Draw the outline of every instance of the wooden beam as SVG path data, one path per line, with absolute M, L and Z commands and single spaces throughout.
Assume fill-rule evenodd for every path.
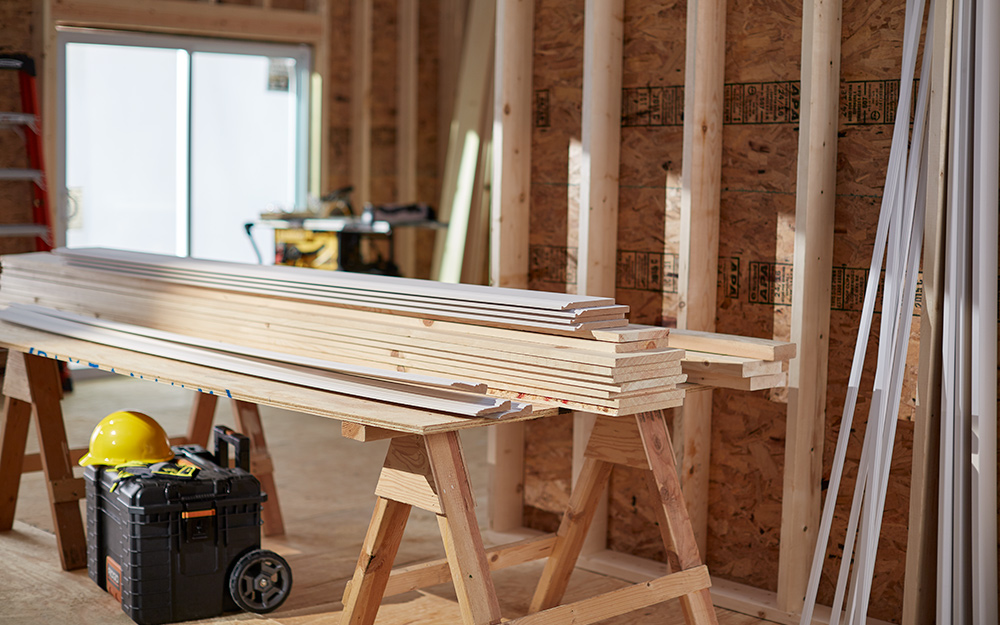
M 331 33 L 330 2 L 323 0 L 311 0 L 316 5 L 317 19 L 323 27 L 319 42 L 313 46 L 312 54 L 313 66 L 310 78 L 310 156 L 309 193 L 319 197 L 330 187 L 330 165 L 332 161 L 332 142 L 328 139 L 331 135 L 332 124 L 331 107 L 324 104 L 332 81 L 330 59 L 332 46 Z M 318 128 L 313 127 L 318 124 Z
M 313 12 L 272 9 L 264 10 L 258 8 L 228 4 L 209 5 L 173 0 L 131 0 L 126 3 L 115 0 L 51 0 L 51 17 L 53 26 L 70 26 L 196 35 L 201 36 L 249 39 L 278 42 L 319 44 L 323 38 L 324 25 Z
M 934 37 L 931 53 L 931 78 L 927 146 L 928 161 L 923 256 L 923 304 L 921 308 L 919 362 L 917 389 L 918 397 L 915 413 L 902 619 L 903 625 L 933 625 L 935 618 L 937 571 L 937 500 L 940 432 L 942 317 L 943 309 L 944 223 L 946 188 L 953 15 L 953 0 L 939 0 L 933 3 Z
M 396 138 L 397 162 L 396 167 L 397 189 L 396 202 L 409 203 L 420 200 L 417 187 L 418 115 L 419 0 L 400 0 L 397 4 L 397 121 Z M 394 232 L 395 260 L 403 276 L 413 277 L 417 276 L 417 230 L 413 228 L 399 228 Z
M 789 611 L 801 610 L 804 601 L 813 551 L 819 527 L 826 395 L 837 156 L 838 107 L 840 72 L 841 0 L 815 0 L 804 4 L 802 59 L 802 105 L 798 157 L 792 320 L 792 340 L 799 348 L 799 356 L 790 362 L 779 568 L 777 596 L 780 608 Z
M 0 531 L 10 530 L 13 524 L 18 496 L 28 430 L 31 419 L 32 407 L 30 403 L 7 395 L 4 402 L 3 414 L 0 418 L 0 475 L 5 476 L 0 482 Z
M 585 294 L 614 297 L 617 241 L 619 161 L 620 149 L 623 26 L 624 10 L 622 0 L 587 0 L 585 10 L 585 17 L 582 120 L 582 138 L 583 160 L 581 167 L 578 267 L 578 289 Z
M 387 597 L 447 582 L 451 579 L 448 560 L 444 558 L 393 569 L 383 596 Z M 497 570 L 547 557 L 551 554 L 556 538 L 554 534 L 546 534 L 513 543 L 485 549 L 487 561 L 491 571 Z
M 979 2 L 976 10 L 975 91 L 974 99 L 973 182 L 972 250 L 971 326 L 974 337 L 971 353 L 972 382 L 971 387 L 971 528 L 972 554 L 971 561 L 972 621 L 980 623 L 997 623 L 1000 612 L 998 602 L 997 407 L 998 233 L 999 180 L 997 163 L 1000 158 L 1000 124 L 997 113 L 1000 102 L 1000 9 L 996 2 Z
M 685 99 L 680 240 L 679 302 L 678 329 L 713 332 L 715 328 L 722 151 L 722 126 L 726 9 L 726 0 L 690 0 L 688 4 L 685 79 Z M 680 472 L 684 481 L 684 496 L 700 550 L 704 552 L 706 544 L 708 505 L 707 493 L 709 456 L 711 443 L 712 392 L 695 395 L 675 416 L 678 449 L 682 450 Z
M 621 95 L 624 5 L 623 0 L 586 0 L 585 9 L 582 126 L 582 150 L 578 247 L 578 289 L 580 293 L 611 297 L 615 294 L 621 117 Z M 592 414 L 579 413 L 574 415 L 573 434 L 573 479 L 574 485 L 585 463 L 583 455 L 596 419 Z M 581 551 L 585 554 L 605 549 L 607 539 L 607 496 L 602 494 L 596 509 L 588 538 Z
M 351 42 L 352 57 L 351 78 L 351 174 L 354 189 L 352 201 L 355 213 L 360 215 L 365 203 L 371 201 L 371 143 L 372 121 L 372 65 L 373 61 L 372 42 L 373 34 L 372 30 L 373 0 L 352 0 L 352 19 Z
M 534 2 L 527 0 L 500 0 L 497 8 L 493 124 L 493 151 L 491 258 L 491 282 L 495 287 L 528 288 L 528 239 L 531 172 L 531 126 L 534 11 Z
M 438 5 L 439 53 L 438 76 L 438 137 L 449 137 L 454 111 L 459 71 L 459 62 L 462 56 L 462 45 L 469 0 L 439 0 Z M 438 140 L 437 171 L 444 172 L 449 146 L 447 141 Z M 438 196 L 437 206 L 443 206 L 443 197 Z
M 490 261 L 489 254 L 491 218 L 491 196 L 490 192 L 492 175 L 493 81 L 487 81 L 483 110 L 478 130 L 480 138 L 480 146 L 470 204 L 459 282 L 466 284 L 486 285 L 490 283 Z M 492 75 L 493 53 L 491 49 L 487 72 Z
M 490 0 L 471 0 L 465 31 L 446 159 L 442 179 L 442 193 L 438 214 L 439 220 L 448 223 L 448 229 L 438 232 L 431 275 L 443 282 L 459 282 L 481 144 L 480 126 L 486 100 L 490 74 L 489 68 L 492 57 L 495 17 L 495 3 Z
M 510 625 L 557 625 L 565 623 L 584 625 L 608 619 L 618 615 L 676 598 L 682 598 L 701 589 L 705 589 L 712 584 L 707 567 L 700 566 L 675 573 L 640 584 L 622 588 L 525 616 L 509 621 Z M 714 615 L 700 612 L 691 618 L 686 618 L 685 622 L 695 624 L 705 624 L 714 622 Z
M 531 109 L 534 15 L 534 2 L 527 0 L 503 0 L 497 4 L 493 122 L 493 160 L 490 262 L 490 283 L 497 287 L 528 288 L 528 240 L 531 168 Z M 488 504 L 489 528 L 494 531 L 505 531 L 522 526 L 523 519 L 524 424 L 508 424 L 488 429 L 488 461 L 489 465 Z
M 392 564 L 398 551 L 411 506 L 379 497 L 362 548 L 353 577 L 345 592 L 343 599 L 344 609 L 341 622 L 352 625 L 370 625 L 374 622 L 391 570 Z
M 501 619 L 499 604 L 474 510 L 475 503 L 457 433 L 430 434 L 424 438 L 427 454 L 438 489 L 443 513 L 437 517 L 461 613 L 465 623 L 499 623 Z

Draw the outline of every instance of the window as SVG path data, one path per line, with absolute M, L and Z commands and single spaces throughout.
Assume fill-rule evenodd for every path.
M 60 32 L 60 95 L 59 144 L 65 148 L 57 163 L 66 187 L 60 196 L 66 246 L 75 247 L 109 247 L 222 260 L 257 262 L 243 225 L 265 211 L 305 206 L 308 169 L 308 77 L 310 58 L 307 47 L 66 29 Z M 266 230 L 257 242 L 262 251 L 274 249 Z

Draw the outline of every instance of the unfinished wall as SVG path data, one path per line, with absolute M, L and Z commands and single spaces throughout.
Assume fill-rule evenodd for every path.
M 790 0 L 730 0 L 728 4 L 717 331 L 761 337 L 789 338 L 794 231 L 801 38 L 801 3 Z M 616 299 L 632 307 L 632 321 L 671 325 L 676 317 L 676 279 L 684 74 L 685 2 L 625 1 L 625 25 L 617 286 Z M 899 73 L 904 7 L 902 0 L 845 3 L 843 20 L 842 87 L 827 424 L 825 465 L 828 474 L 837 437 L 884 180 Z M 715 576 L 776 591 L 782 491 L 786 408 L 783 393 L 751 393 L 717 390 L 714 401 L 707 563 Z M 536 1 L 533 164 L 531 223 L 531 287 L 549 290 L 575 290 L 575 236 L 578 190 L 573 167 L 574 142 L 578 142 L 582 80 L 583 2 Z M 870 615 L 887 620 L 899 620 L 905 554 L 912 425 L 916 354 L 914 340 L 897 439 Z M 527 519 L 542 519 L 562 507 L 568 495 L 569 423 L 529 425 L 529 441 L 536 432 L 546 438 L 544 449 L 529 448 L 525 490 Z M 610 548 L 662 560 L 663 552 L 644 487 L 633 472 L 615 468 L 608 523 Z M 864 427 L 855 427 L 840 499 L 849 506 Z M 832 579 L 823 580 L 820 601 L 832 599 Z M 843 534 L 847 512 L 837 516 L 833 535 Z M 874 369 L 874 340 L 869 350 L 868 373 Z M 867 393 L 863 392 L 858 414 L 868 410 Z
M 576 292 L 577 224 L 580 196 L 579 163 L 581 132 L 584 0 L 536 0 L 535 7 L 533 82 L 534 114 L 532 142 L 531 204 L 529 238 L 529 289 Z M 572 416 L 527 422 L 526 427 L 525 474 L 524 479 L 525 523 L 552 532 L 558 525 L 559 512 L 567 505 L 571 484 Z

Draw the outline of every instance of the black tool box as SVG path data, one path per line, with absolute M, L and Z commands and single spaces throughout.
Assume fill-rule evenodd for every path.
M 226 427 L 215 427 L 215 456 L 196 444 L 172 447 L 176 457 L 172 463 L 140 467 L 88 466 L 85 471 L 87 504 L 88 573 L 93 580 L 121 602 L 122 610 L 140 625 L 149 625 L 205 618 L 240 609 L 262 613 L 275 609 L 286 599 L 291 587 L 291 572 L 285 560 L 273 552 L 260 550 L 260 506 L 266 499 L 257 479 L 249 473 L 249 440 Z M 229 468 L 228 444 L 234 445 L 236 468 Z

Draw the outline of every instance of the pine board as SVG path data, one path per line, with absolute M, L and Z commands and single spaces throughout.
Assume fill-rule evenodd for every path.
M 69 362 L 76 362 L 125 376 L 285 409 L 413 434 L 426 434 L 496 424 L 492 419 L 470 419 L 365 400 L 268 380 L 224 372 L 214 369 L 54 335 L 0 322 L 0 343 L 12 349 Z M 554 415 L 553 411 L 538 410 L 529 416 L 517 417 L 513 420 L 523 420 Z

